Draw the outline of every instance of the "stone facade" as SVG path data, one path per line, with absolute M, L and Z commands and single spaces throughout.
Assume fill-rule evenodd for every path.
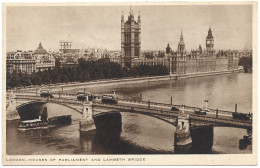
M 41 42 L 38 47 L 34 52 L 33 54 L 35 58 L 36 62 L 36 71 L 44 71 L 50 69 L 52 69 L 55 65 L 55 61 L 54 57 L 43 48 Z
M 131 66 L 133 59 L 138 58 L 141 56 L 141 18 L 140 13 L 139 13 L 137 21 L 135 21 L 133 11 L 132 12 L 130 8 L 130 16 L 129 14 L 128 19 L 125 23 L 124 19 L 124 15 L 122 13 L 121 20 L 121 50 L 122 62 L 122 66 Z
M 17 52 L 7 52 L 6 68 L 7 72 L 11 73 L 15 70 L 18 72 L 26 73 L 30 74 L 35 71 L 36 71 L 36 61 L 34 58 L 33 53 L 32 51 L 24 52 L 20 50 L 17 50 Z
M 214 40 L 211 28 L 209 28 L 208 34 L 206 38 L 206 50 L 202 50 L 201 44 L 197 50 L 191 50 L 189 53 L 185 48 L 184 38 L 182 32 L 181 33 L 180 40 L 176 51 L 172 51 L 169 44 L 167 45 L 166 49 L 166 53 L 164 58 L 152 58 L 154 59 L 137 58 L 132 60 L 132 66 L 145 65 L 159 65 L 157 64 L 165 65 L 169 70 L 169 74 L 185 74 L 202 72 L 219 71 L 238 69 L 239 58 L 241 55 L 239 52 L 230 50 L 226 51 L 221 50 L 217 52 L 214 50 Z
M 55 66 L 55 60 L 51 53 L 50 55 L 44 48 L 43 49 L 41 42 L 38 47 L 34 52 L 32 51 L 25 51 L 17 50 L 17 52 L 7 52 L 7 61 L 6 59 L 7 72 L 12 73 L 15 69 L 18 73 L 19 72 L 31 74 L 33 72 L 42 71 L 46 70 L 51 69 Z

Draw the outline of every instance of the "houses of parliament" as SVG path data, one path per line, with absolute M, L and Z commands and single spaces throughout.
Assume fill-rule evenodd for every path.
M 204 51 L 199 44 L 198 49 L 187 51 L 185 47 L 184 37 L 182 31 L 181 33 L 179 42 L 176 51 L 172 50 L 169 44 L 167 45 L 165 55 L 162 57 L 157 57 L 150 59 L 141 56 L 141 16 L 139 11 L 136 21 L 132 10 L 130 8 L 130 12 L 127 20 L 125 22 L 123 13 L 121 19 L 121 59 L 110 60 L 119 63 L 124 67 L 132 67 L 140 65 L 158 65 L 158 64 L 166 66 L 169 70 L 169 74 L 177 74 L 196 73 L 201 72 L 220 71 L 238 69 L 239 52 L 230 50 L 223 51 L 223 50 L 216 51 L 214 48 L 214 35 L 210 27 L 205 40 L 206 44 Z

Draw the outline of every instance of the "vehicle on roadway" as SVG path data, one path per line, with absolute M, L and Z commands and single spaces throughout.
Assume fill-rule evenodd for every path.
M 93 99 L 93 97 L 91 93 L 79 92 L 77 94 L 77 100 L 82 101 L 87 101 L 85 100 L 92 101 Z
M 173 111 L 180 111 L 179 108 L 172 106 L 171 109 Z
M 115 99 L 113 95 L 107 94 L 103 95 L 102 94 L 101 101 L 102 103 L 113 104 L 117 104 L 118 103 L 116 99 Z
M 233 118 L 243 120 L 248 120 L 252 119 L 252 113 L 247 114 L 245 113 L 241 113 L 236 112 L 232 113 Z
M 198 110 L 194 110 L 195 113 L 198 114 L 206 115 L 210 110 L 207 108 L 199 108 Z
M 40 93 L 41 98 L 42 97 L 47 97 L 51 98 L 55 97 L 52 95 L 50 90 L 41 90 Z
M 77 95 L 77 100 L 81 101 L 85 101 L 87 97 L 87 96 L 85 92 L 78 92 Z
M 210 110 L 208 106 L 208 100 L 205 100 L 205 106 L 201 108 L 194 110 L 195 115 L 196 114 L 200 114 L 205 115 L 209 112 L 210 112 Z

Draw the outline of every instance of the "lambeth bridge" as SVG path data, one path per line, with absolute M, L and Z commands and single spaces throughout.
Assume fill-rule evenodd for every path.
M 26 94 L 16 93 L 11 95 L 10 94 L 7 104 L 7 110 L 16 108 L 18 110 L 23 107 L 30 104 L 39 102 L 44 103 L 53 103 L 62 105 L 75 110 L 76 111 L 83 114 L 83 118 L 90 117 L 90 118 L 94 115 L 102 115 L 105 111 L 112 110 L 115 112 L 126 112 L 137 113 L 154 117 L 169 123 L 177 127 L 178 123 L 176 120 L 180 115 L 180 111 L 181 111 L 188 115 L 189 115 L 189 125 L 190 129 L 193 129 L 201 127 L 212 127 L 216 126 L 231 127 L 240 128 L 250 130 L 252 130 L 252 118 L 245 120 L 233 118 L 232 114 L 236 112 L 234 112 L 215 109 L 211 109 L 206 115 L 194 113 L 194 110 L 198 110 L 199 108 L 190 106 L 161 103 L 152 102 L 148 101 L 135 101 L 126 99 L 122 99 L 118 98 L 118 104 L 106 104 L 102 103 L 100 97 L 98 97 L 91 102 L 87 101 L 83 102 L 76 99 L 76 95 L 66 94 L 58 95 L 54 95 L 55 98 L 45 98 L 30 94 Z M 170 109 L 174 107 L 181 109 L 182 110 L 178 111 L 174 111 Z M 87 109 L 91 106 L 91 112 Z M 87 110 L 87 115 L 83 112 Z

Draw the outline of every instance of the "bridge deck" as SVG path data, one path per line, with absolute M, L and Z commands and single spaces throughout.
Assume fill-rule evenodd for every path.
M 92 105 L 95 107 L 117 110 L 121 112 L 131 112 L 149 115 L 166 121 L 174 125 L 176 124 L 176 118 L 179 116 L 179 112 L 173 111 L 171 109 L 172 106 L 168 104 L 158 103 L 150 103 L 149 108 L 147 102 L 138 102 L 121 99 L 119 99 L 118 104 L 104 104 L 99 100 L 95 100 Z M 219 111 L 218 115 L 216 115 L 216 112 L 212 111 L 206 115 L 196 114 L 192 111 L 199 108 L 195 107 L 191 107 L 185 106 L 185 113 L 189 115 L 191 127 L 209 126 L 227 126 L 241 128 L 252 128 L 252 119 L 248 120 L 242 120 L 234 119 L 231 112 L 220 110 Z M 30 96 L 18 95 L 16 99 L 22 99 L 34 101 L 43 101 L 61 104 L 68 106 L 77 106 L 82 108 L 83 102 L 79 101 L 75 98 L 53 98 L 49 100 L 47 98 L 43 98 L 38 96 Z

